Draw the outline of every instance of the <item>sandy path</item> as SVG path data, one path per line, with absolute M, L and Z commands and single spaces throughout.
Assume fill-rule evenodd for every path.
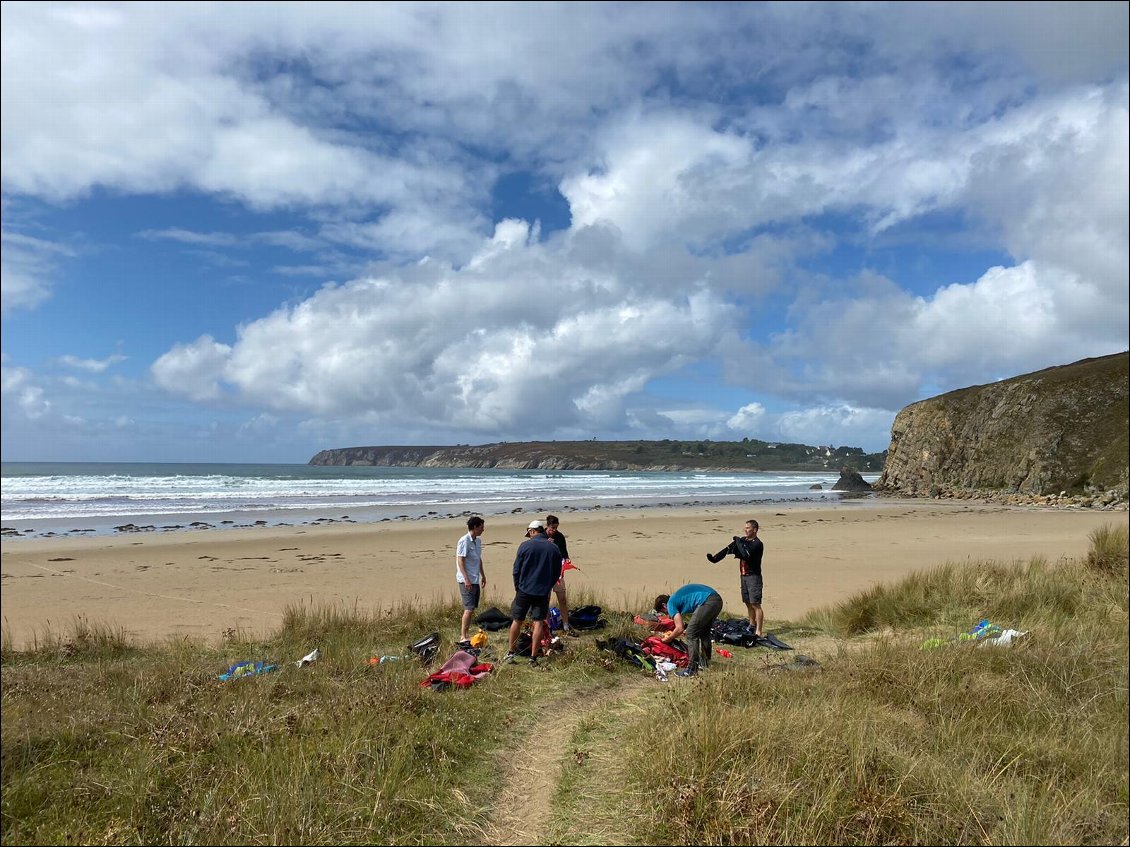
M 546 843 L 545 834 L 552 815 L 552 802 L 564 760 L 570 753 L 568 744 L 581 722 L 602 709 L 620 705 L 635 696 L 654 689 L 656 681 L 647 675 L 623 680 L 614 687 L 592 692 L 579 692 L 561 701 L 555 709 L 549 725 L 540 720 L 512 750 L 514 755 L 497 802 L 492 822 L 485 832 L 482 843 L 493 845 L 526 845 Z

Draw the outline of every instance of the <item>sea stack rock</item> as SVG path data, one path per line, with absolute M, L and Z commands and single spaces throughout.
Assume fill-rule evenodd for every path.
M 858 472 L 851 468 L 843 467 L 841 471 L 840 479 L 832 486 L 832 490 L 836 491 L 859 492 L 868 492 L 872 491 L 872 485 L 864 480 Z

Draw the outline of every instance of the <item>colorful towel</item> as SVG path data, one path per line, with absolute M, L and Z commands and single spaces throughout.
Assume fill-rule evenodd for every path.
M 233 665 L 223 674 L 217 675 L 220 681 L 229 681 L 246 677 L 259 675 L 276 670 L 279 666 L 261 661 L 245 661 Z

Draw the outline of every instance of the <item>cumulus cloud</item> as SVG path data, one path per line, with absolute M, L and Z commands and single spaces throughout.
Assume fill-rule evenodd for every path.
M 320 255 L 274 268 L 291 277 L 351 279 L 232 320 L 230 339 L 214 323 L 189 331 L 150 367 L 154 384 L 207 407 L 242 403 L 263 428 L 277 417 L 309 416 L 312 429 L 365 425 L 397 433 L 417 431 L 519 437 L 559 432 L 780 432 L 783 439 L 820 440 L 816 432 L 861 433 L 923 394 L 1126 348 L 1128 217 L 1126 9 L 1123 4 L 659 4 L 488 6 L 389 4 L 258 5 L 233 3 L 220 16 L 207 4 L 3 6 L 3 191 L 52 203 L 79 203 L 92 194 L 199 195 L 258 212 L 297 215 L 300 222 L 231 231 L 156 224 L 139 238 L 184 245 L 208 264 L 248 261 L 233 251 L 264 245 Z M 34 307 L 47 297 L 59 247 L 5 230 L 3 310 Z M 506 171 L 526 172 L 557 188 L 568 207 L 568 228 L 544 235 L 533 221 L 497 218 L 492 190 Z M 679 408 L 645 395 L 654 381 L 718 359 L 723 381 L 758 394 L 741 408 L 695 401 Z M 894 271 L 868 258 L 917 244 L 944 255 L 979 253 L 976 267 Z M 94 372 L 100 360 L 74 360 L 69 365 Z
M 742 433 L 755 432 L 759 431 L 767 412 L 761 403 L 750 403 L 740 408 L 727 420 L 726 424 L 729 429 Z
M 242 326 L 230 348 L 207 338 L 174 348 L 153 365 L 154 379 L 167 390 L 199 398 L 217 398 L 221 380 L 244 401 L 281 411 L 300 411 L 326 417 L 367 414 L 386 424 L 403 425 L 426 422 L 442 430 L 491 431 L 546 431 L 573 426 L 618 427 L 625 421 L 624 400 L 654 378 L 710 354 L 718 344 L 719 329 L 733 319 L 723 301 L 703 286 L 669 297 L 584 264 L 567 262 L 568 246 L 535 243 L 525 222 L 506 221 L 466 266 L 459 269 L 434 261 L 337 286 L 329 284 L 307 300 Z
M 223 376 L 225 366 L 232 348 L 215 341 L 209 336 L 202 336 L 190 344 L 178 344 L 155 361 L 150 370 L 157 385 L 172 393 L 185 396 L 195 401 L 209 401 L 218 399 L 221 395 L 220 381 Z

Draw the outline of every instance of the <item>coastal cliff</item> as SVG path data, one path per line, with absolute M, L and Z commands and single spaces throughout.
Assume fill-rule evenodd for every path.
M 1128 483 L 1128 393 L 1130 352 L 1050 368 L 986 385 L 968 387 L 912 404 L 899 412 L 894 422 L 886 462 L 875 491 L 918 496 L 960 496 L 993 492 L 1055 498 L 1063 494 L 1092 499 L 1094 506 L 1127 500 Z
M 746 439 L 734 442 L 702 441 L 596 441 L 508 442 L 471 446 L 377 446 L 328 449 L 317 453 L 308 463 L 312 465 L 345 466 L 350 465 L 458 468 L 538 469 L 547 470 L 676 471 L 695 470 L 730 471 L 823 471 L 849 466 L 859 471 L 878 473 L 884 465 L 885 453 L 867 454 L 858 447 L 815 447 L 799 444 L 772 443 Z

